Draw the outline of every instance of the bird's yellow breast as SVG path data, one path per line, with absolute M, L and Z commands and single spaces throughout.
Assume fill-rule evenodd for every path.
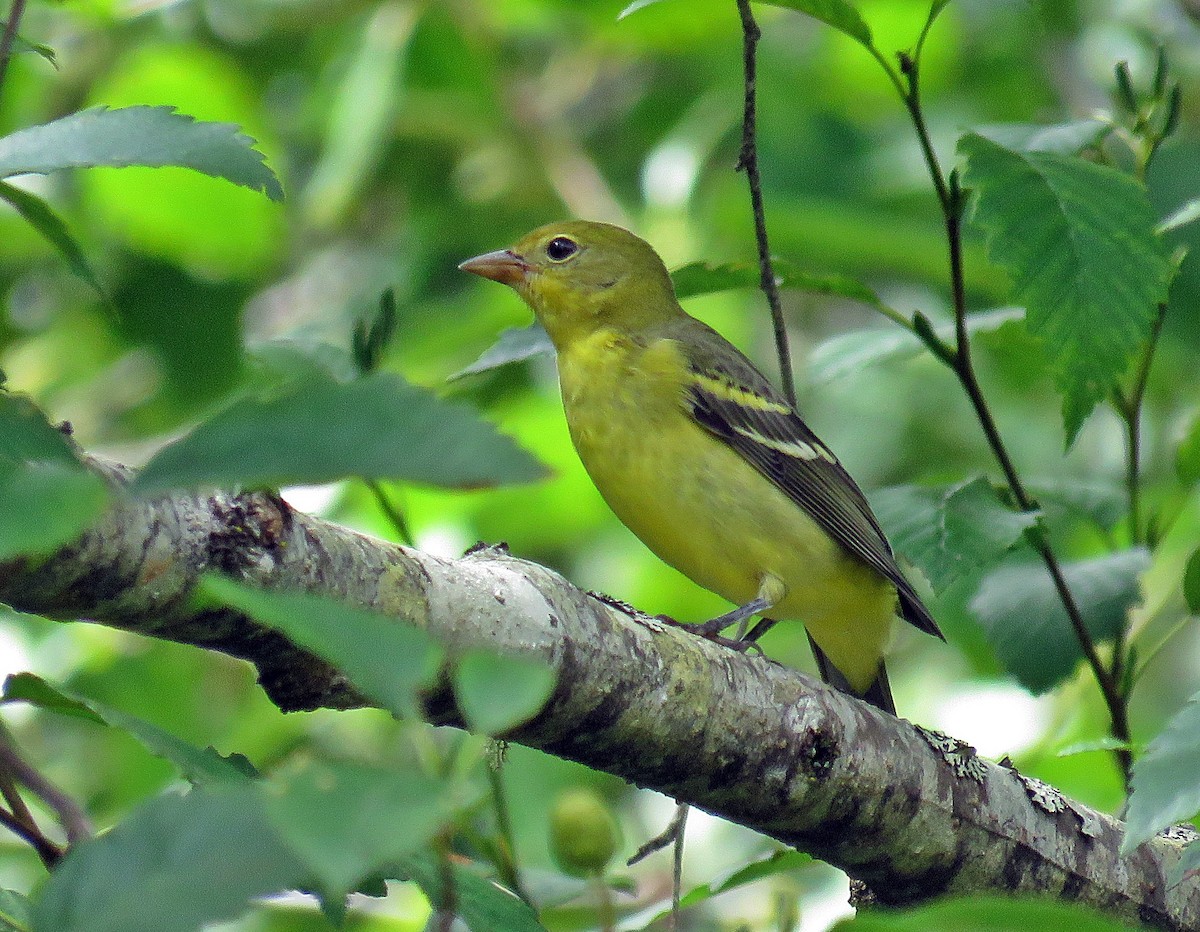
M 856 689 L 866 690 L 873 680 L 888 639 L 897 598 L 892 584 L 846 553 L 809 515 L 731 448 L 698 425 L 685 408 L 689 370 L 676 342 L 662 338 L 643 345 L 610 329 L 600 329 L 559 349 L 559 372 L 565 411 L 573 442 L 593 482 L 620 520 L 657 555 L 703 587 L 741 605 L 754 599 L 765 576 L 775 576 L 787 590 L 771 616 L 803 620 L 816 641 Z

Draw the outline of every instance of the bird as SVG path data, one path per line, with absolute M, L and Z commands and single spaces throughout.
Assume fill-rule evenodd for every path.
M 512 287 L 540 321 L 556 350 L 562 403 L 572 442 L 590 478 L 617 517 L 659 558 L 737 607 L 711 620 L 686 626 L 707 638 L 757 615 L 763 619 L 749 638 L 779 620 L 799 620 L 805 627 L 823 680 L 894 715 L 896 711 L 883 661 L 897 614 L 924 632 L 945 639 L 936 622 L 903 572 L 863 492 L 824 443 L 810 430 L 795 409 L 741 351 L 679 305 L 667 267 L 649 243 L 619 226 L 593 221 L 571 220 L 541 226 L 507 248 L 468 259 L 458 268 Z

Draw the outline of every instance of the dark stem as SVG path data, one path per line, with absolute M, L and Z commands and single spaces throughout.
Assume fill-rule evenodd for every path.
M 410 528 L 403 514 L 390 499 L 378 481 L 371 479 L 364 479 L 365 484 L 372 493 L 378 506 L 392 525 L 401 543 L 409 547 L 414 546 Z
M 669 926 L 669 932 L 674 932 L 679 926 L 679 918 L 681 901 L 682 876 L 685 830 L 689 807 L 685 805 L 680 805 L 677 810 L 675 818 L 672 823 L 676 825 L 676 834 L 673 853 L 673 875 L 671 919 Z
M 1115 405 L 1125 423 L 1127 448 L 1126 477 L 1131 542 L 1135 545 L 1146 543 L 1141 512 L 1141 479 L 1140 470 L 1141 448 L 1141 411 L 1150 370 L 1165 318 L 1166 303 L 1158 305 L 1151 331 L 1128 394 L 1117 393 Z
M 924 118 L 920 100 L 918 65 L 911 57 L 901 54 L 900 70 L 907 80 L 907 89 L 900 94 L 911 117 L 942 209 L 948 242 L 951 284 L 956 330 L 956 351 L 949 361 L 975 411 L 989 447 L 1001 468 L 1017 506 L 1023 511 L 1035 511 L 1037 503 L 1024 487 L 984 397 L 974 369 L 966 320 L 965 279 L 963 267 L 961 225 L 965 201 L 956 173 L 951 173 L 948 182 L 935 152 Z M 1038 524 L 1026 535 L 1045 565 L 1083 653 L 1101 691 L 1110 715 L 1112 735 L 1126 744 L 1130 739 L 1126 701 L 1113 674 L 1101 659 L 1061 568 L 1042 527 Z M 1126 747 L 1114 751 L 1128 791 L 1133 757 Z
M 12 736 L 4 724 L 0 722 L 0 772 L 25 786 L 54 812 L 68 839 L 72 843 L 91 837 L 92 827 L 85 813 L 76 801 L 49 781 L 35 768 L 21 757 L 17 750 Z
M 749 186 L 754 223 L 760 272 L 760 285 L 767 299 L 772 319 L 783 393 L 789 404 L 795 406 L 796 398 L 790 351 L 778 287 L 771 261 L 756 146 L 756 46 L 762 34 L 750 8 L 750 0 L 736 0 L 743 33 L 744 93 L 742 140 L 735 170 L 745 171 Z
M 503 781 L 502 766 L 488 761 L 484 764 L 488 775 L 490 791 L 499 837 L 496 847 L 498 856 L 496 867 L 501 882 L 528 903 L 532 903 L 529 896 L 522 887 L 515 859 L 514 835 L 507 796 Z
M 35 824 L 28 824 L 5 809 L 0 808 L 0 823 L 32 846 L 47 869 L 52 870 L 62 858 L 65 852 L 62 848 L 44 836 Z
M 26 5 L 25 0 L 13 0 L 8 18 L 3 31 L 0 35 L 0 88 L 2 88 L 8 64 L 12 54 L 13 45 L 17 34 L 18 27 Z

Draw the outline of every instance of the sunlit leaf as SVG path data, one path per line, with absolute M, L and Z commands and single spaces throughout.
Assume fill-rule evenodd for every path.
M 75 845 L 49 877 L 34 908 L 34 932 L 131 932 L 135 930 L 162 932 L 192 932 L 210 923 L 234 918 L 246 909 L 251 898 L 295 888 L 305 880 L 305 869 L 266 821 L 257 787 L 248 784 L 160 797 L 141 805 L 108 832 Z
M 278 180 L 254 146 L 254 141 L 232 124 L 198 121 L 167 106 L 137 106 L 118 109 L 94 108 L 74 113 L 46 124 L 22 129 L 0 138 L 0 178 L 27 173 L 43 174 L 67 168 L 147 166 L 152 167 L 176 166 L 188 168 L 262 192 L 274 200 L 282 200 L 283 192 Z
M 1149 335 L 1156 306 L 1165 301 L 1172 270 L 1167 249 L 1154 230 L 1157 221 L 1143 186 L 1115 169 L 1078 158 L 1043 152 L 1021 152 L 1008 149 L 977 134 L 967 134 L 959 141 L 959 150 L 967 159 L 966 183 L 976 192 L 974 219 L 986 232 L 990 257 L 1011 274 L 1017 295 L 1026 305 L 1029 330 L 1042 338 L 1063 397 L 1064 423 L 1069 444 L 1096 403 L 1109 395 Z
M 1152 740 L 1145 753 L 1134 765 L 1131 794 L 1126 817 L 1125 837 L 1122 843 L 1122 852 L 1129 852 L 1161 830 L 1193 816 L 1200 808 L 1200 694 L 1195 694 L 1168 722 L 1161 732 Z
M 199 485 L 265 487 L 318 484 L 349 476 L 421 482 L 444 487 L 474 488 L 540 479 L 546 472 L 537 461 L 468 406 L 447 401 L 392 374 L 376 372 L 345 384 L 316 374 L 310 381 L 292 383 L 268 397 L 245 397 L 196 427 L 190 434 L 158 451 L 132 485 L 135 491 L 145 493 Z
M 458 704 L 471 730 L 488 735 L 499 734 L 525 721 L 542 708 L 554 687 L 556 680 L 553 670 L 547 665 L 530 659 L 501 656 L 489 651 L 470 651 L 463 655 L 452 672 L 453 687 Z
M 282 631 L 289 639 L 326 660 L 346 676 L 362 693 L 399 717 L 415 714 L 417 690 L 430 684 L 438 671 L 442 652 L 426 633 L 401 619 L 394 619 L 337 601 L 307 593 L 270 591 L 249 587 L 221 576 L 206 576 L 199 588 L 202 596 L 240 610 L 261 623 Z
M 0 182 L 0 198 L 7 202 L 51 244 L 56 248 L 76 274 L 95 289 L 103 297 L 107 297 L 81 248 L 69 231 L 64 221 L 39 197 L 5 182 Z
M 1036 523 L 1036 515 L 1015 511 L 1003 504 L 986 479 L 976 478 L 946 488 L 905 486 L 883 489 L 872 496 L 872 504 L 895 549 L 923 571 L 936 592 L 940 592 L 967 573 L 993 564 L 1020 540 L 1024 532 Z
M 971 604 L 1004 668 L 1034 693 L 1042 694 L 1072 674 L 1082 656 L 1076 635 L 1044 564 L 1030 562 L 1001 567 L 985 577 Z M 1127 612 L 1141 600 L 1140 576 L 1149 566 L 1149 554 L 1138 548 L 1062 565 L 1063 575 L 1094 641 L 1112 638 L 1127 625 Z
M 1200 219 L 1200 198 L 1194 198 L 1186 202 L 1158 225 L 1157 230 L 1160 234 L 1169 232 L 1179 229 Z
M 456 380 L 466 376 L 492 370 L 507 364 L 526 360 L 535 356 L 554 353 L 554 348 L 547 333 L 540 323 L 535 322 L 523 328 L 506 328 L 494 343 L 471 364 L 450 376 L 448 380 Z
M 0 458 L 12 460 L 47 461 L 65 465 L 78 465 L 79 461 L 64 433 L 51 425 L 40 409 L 27 397 L 0 390 Z

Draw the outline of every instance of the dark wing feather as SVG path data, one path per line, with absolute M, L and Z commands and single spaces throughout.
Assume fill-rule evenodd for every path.
M 863 493 L 848 473 L 752 363 L 715 331 L 687 317 L 688 337 L 680 340 L 696 380 L 689 387 L 686 402 L 696 423 L 731 447 L 782 490 L 844 548 L 892 582 L 898 590 L 901 615 L 919 629 L 944 639 L 938 626 L 898 566 L 890 546 Z M 763 408 L 749 406 L 722 394 L 713 382 L 774 402 Z M 813 451 L 811 456 L 798 456 L 779 448 L 792 446 Z

